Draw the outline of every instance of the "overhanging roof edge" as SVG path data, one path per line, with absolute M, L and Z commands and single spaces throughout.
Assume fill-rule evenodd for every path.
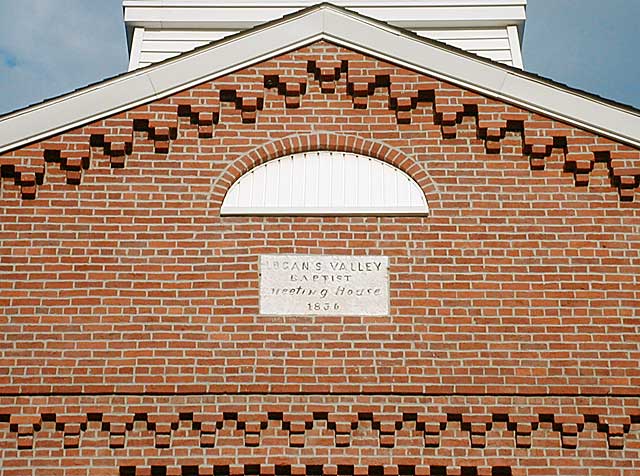
M 432 40 L 424 39 L 406 31 L 329 4 L 320 4 L 259 27 L 140 70 L 133 71 L 61 97 L 0 117 L 0 153 L 63 131 L 71 129 L 148 102 L 165 97 L 178 91 L 294 49 L 319 39 L 326 39 L 373 55 L 496 98 L 635 146 L 640 147 L 640 111 L 616 106 L 542 78 L 476 56 Z M 238 51 L 252 52 L 239 58 Z
M 322 28 L 322 4 L 225 39 L 142 69 L 129 72 L 59 97 L 8 114 L 0 118 L 0 153 L 94 121 L 167 96 L 189 87 L 229 73 L 235 70 L 320 39 Z M 239 57 L 236 41 L 250 41 L 252 55 L 244 57 Z M 295 28 L 287 28 L 293 20 L 297 20 Z

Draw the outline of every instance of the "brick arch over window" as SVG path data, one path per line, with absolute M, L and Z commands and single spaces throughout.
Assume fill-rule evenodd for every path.
M 275 160 L 288 155 L 322 150 L 326 151 L 351 153 L 370 157 L 387 163 L 397 168 L 408 175 L 420 188 L 429 204 L 430 210 L 433 210 L 433 203 L 438 201 L 438 191 L 435 184 L 420 164 L 412 158 L 404 154 L 400 151 L 380 142 L 360 138 L 355 136 L 325 133 L 304 135 L 295 135 L 279 139 L 262 145 L 230 163 L 213 185 L 211 196 L 212 205 L 220 207 L 226 195 L 233 184 L 249 171 L 271 160 Z

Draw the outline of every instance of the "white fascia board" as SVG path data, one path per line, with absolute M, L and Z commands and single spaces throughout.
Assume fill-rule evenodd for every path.
M 184 22 L 202 22 L 209 21 L 213 22 L 238 21 L 246 17 L 246 22 L 270 20 L 296 11 L 296 7 L 272 6 L 264 7 L 237 7 L 217 8 L 195 7 L 134 7 L 126 9 L 124 19 L 127 24 L 133 24 L 149 22 L 161 23 Z M 358 13 L 368 16 L 376 15 L 376 18 L 388 21 L 411 21 L 422 20 L 426 22 L 432 19 L 442 21 L 446 20 L 455 21 L 511 20 L 516 21 L 525 19 L 525 11 L 523 6 L 492 6 L 471 8 L 454 6 L 450 7 L 404 6 L 392 6 L 386 5 L 374 6 L 349 7 Z
M 331 40 L 344 45 L 349 48 L 366 52 L 379 57 L 383 56 L 397 64 L 402 64 L 452 82 L 460 83 L 460 79 L 469 76 L 470 60 L 476 68 L 476 74 L 480 74 L 482 82 L 492 89 L 497 89 L 502 85 L 504 72 L 500 69 L 480 61 L 475 61 L 467 56 L 459 55 L 444 46 L 441 48 L 402 34 L 391 28 L 385 28 L 381 25 L 374 25 L 378 30 L 372 35 L 372 24 L 360 17 L 352 17 L 344 15 L 339 15 L 326 22 L 327 26 L 325 32 Z M 429 65 L 429 70 L 425 69 L 425 65 Z M 471 85 L 465 82 L 467 86 Z
M 128 67 L 128 71 L 132 71 L 138 69 L 139 65 L 139 61 L 140 57 L 144 34 L 144 28 L 140 27 L 134 28 L 133 33 L 131 45 L 130 58 Z
M 507 26 L 507 30 L 513 65 L 518 68 L 522 69 L 524 68 L 521 49 L 520 39 L 517 26 Z
M 507 101 L 521 106 L 525 109 L 536 111 L 548 116 L 621 141 L 640 147 L 640 114 L 623 110 L 592 98 L 588 98 L 547 83 L 529 78 L 524 78 L 515 73 L 506 76 L 502 87 L 498 93 L 498 97 Z
M 322 21 L 323 15 L 320 10 L 304 16 L 286 21 L 276 23 L 268 27 L 254 32 L 250 32 L 241 38 L 224 41 L 213 48 L 203 49 L 192 53 L 185 57 L 183 62 L 176 61 L 165 63 L 149 69 L 148 75 L 155 88 L 159 91 L 163 91 L 165 96 L 172 93 L 226 74 L 250 64 L 254 64 L 285 52 L 293 50 L 322 38 Z M 239 51 L 251 51 L 251 57 L 237 55 Z
M 627 110 L 531 77 L 508 68 L 460 53 L 435 44 L 429 44 L 378 23 L 373 23 L 362 17 L 346 12 L 327 11 L 332 15 L 331 21 L 327 21 L 325 32 L 329 40 L 349 48 L 384 59 L 396 64 L 404 65 L 417 71 L 542 114 L 627 143 L 640 148 L 640 114 Z
M 323 13 L 318 9 L 304 15 L 274 24 L 268 27 L 247 33 L 241 37 L 221 42 L 214 47 L 191 52 L 170 61 L 132 72 L 81 91 L 64 96 L 0 118 L 0 153 L 26 144 L 82 125 L 151 101 L 165 97 L 173 93 L 229 73 L 233 71 L 316 41 L 322 37 Z M 249 56 L 239 56 L 238 51 L 248 52 Z
M 309 7 L 318 4 L 317 0 L 268 0 L 220 0 L 123 0 L 123 7 L 222 7 L 256 7 L 267 8 L 273 6 L 278 7 L 283 6 L 297 8 Z M 463 6 L 475 7 L 482 6 L 510 6 L 514 5 L 521 6 L 526 6 L 528 0 L 396 0 L 392 2 L 388 0 L 332 0 L 333 4 L 344 7 L 356 7 L 376 5 L 388 5 L 392 3 L 397 6 L 428 6 L 432 7 Z
M 478 92 L 584 128 L 640 148 L 640 114 L 614 106 L 526 75 L 515 70 L 458 52 L 432 42 L 426 42 L 378 22 L 374 22 L 356 14 L 324 6 L 221 42 L 145 69 L 135 71 L 88 88 L 0 118 L 0 153 L 8 150 L 88 123 L 171 94 L 199 83 L 204 82 L 321 39 L 327 40 Z
M 120 77 L 97 85 L 82 91 L 51 100 L 46 102 L 4 117 L 0 119 L 0 153 L 40 139 L 78 127 L 103 117 L 158 98 L 150 78 L 143 73 Z
M 124 21 L 129 26 L 139 26 L 147 28 L 221 28 L 244 29 L 290 14 L 301 8 L 312 5 L 312 2 L 273 2 L 258 5 L 254 3 L 245 5 L 236 3 L 225 5 L 196 3 L 187 5 L 181 3 L 154 5 L 143 3 L 133 5 L 125 3 Z M 485 2 L 481 4 L 466 2 L 453 3 L 435 2 L 428 4 L 421 2 L 404 2 L 391 4 L 387 2 L 338 2 L 343 6 L 352 9 L 360 14 L 388 22 L 397 26 L 408 27 L 454 27 L 480 25 L 485 26 L 503 26 L 523 23 L 526 17 L 524 4 L 519 2 Z

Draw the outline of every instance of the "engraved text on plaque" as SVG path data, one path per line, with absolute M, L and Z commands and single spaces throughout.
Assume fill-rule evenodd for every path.
M 310 255 L 260 255 L 260 314 L 271 315 L 297 315 L 380 316 L 389 314 L 389 293 L 388 258 L 383 256 L 332 256 Z

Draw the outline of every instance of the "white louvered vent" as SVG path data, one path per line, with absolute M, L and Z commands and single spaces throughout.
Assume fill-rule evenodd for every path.
M 232 185 L 223 201 L 221 215 L 428 215 L 428 206 L 422 190 L 414 180 L 401 170 L 380 160 L 352 153 L 318 151 L 291 155 L 267 162 L 249 171 Z

